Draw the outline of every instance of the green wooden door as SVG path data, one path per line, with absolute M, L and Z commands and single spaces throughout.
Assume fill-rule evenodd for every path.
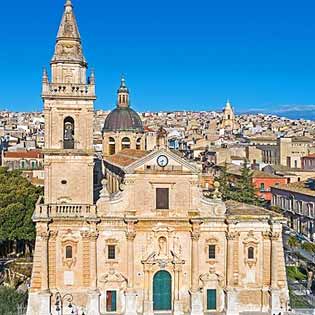
M 171 298 L 172 294 L 171 275 L 166 271 L 159 271 L 154 275 L 153 282 L 153 309 L 156 310 L 171 310 Z
M 214 289 L 208 289 L 207 292 L 207 309 L 210 310 L 216 310 L 216 290 Z

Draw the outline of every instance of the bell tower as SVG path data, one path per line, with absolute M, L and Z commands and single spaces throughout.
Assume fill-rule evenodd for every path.
M 94 73 L 87 80 L 87 64 L 83 54 L 80 35 L 78 28 L 71 1 L 67 0 L 65 4 L 64 13 L 58 31 L 54 54 L 51 61 L 51 77 L 50 81 L 46 70 L 44 70 L 42 80 L 42 96 L 44 104 L 45 124 L 45 204 L 82 204 L 89 205 L 93 204 L 93 106 L 96 99 Z

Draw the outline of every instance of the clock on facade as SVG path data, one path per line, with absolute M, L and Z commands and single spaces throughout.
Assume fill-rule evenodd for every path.
M 164 155 L 160 155 L 157 159 L 157 163 L 160 167 L 164 167 L 168 165 L 168 161 L 169 162 L 167 157 Z

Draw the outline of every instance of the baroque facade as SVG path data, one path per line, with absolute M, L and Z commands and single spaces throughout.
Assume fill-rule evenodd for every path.
M 288 306 L 288 294 L 281 234 L 283 218 L 277 214 L 262 208 L 231 202 L 223 202 L 216 190 L 211 199 L 203 196 L 199 185 L 199 171 L 188 162 L 166 147 L 162 128 L 158 144 L 154 150 L 148 151 L 141 148 L 124 147 L 113 154 L 104 156 L 104 177 L 99 198 L 93 202 L 93 166 L 92 136 L 93 103 L 95 99 L 94 75 L 86 79 L 87 64 L 83 56 L 80 37 L 71 1 L 67 0 L 57 39 L 55 53 L 51 63 L 51 80 L 45 71 L 43 77 L 43 96 L 46 125 L 44 166 L 45 170 L 45 196 L 38 201 L 33 218 L 36 223 L 36 242 L 32 278 L 27 315 L 57 315 L 56 305 L 63 307 L 63 315 L 72 313 L 94 315 L 108 314 L 145 315 L 162 314 L 187 315 L 219 314 L 232 315 L 257 313 L 262 314 L 285 314 Z M 65 298 L 63 305 L 58 304 L 60 295 Z M 68 307 L 69 296 L 72 308 Z

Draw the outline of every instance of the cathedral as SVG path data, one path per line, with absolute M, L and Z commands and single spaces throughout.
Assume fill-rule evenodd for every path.
M 44 104 L 45 126 L 45 148 L 44 152 L 45 186 L 44 196 L 38 200 L 33 217 L 36 227 L 36 241 L 27 315 L 58 315 L 62 314 L 93 315 L 202 315 L 206 314 L 239 315 L 254 314 L 285 315 L 288 307 L 288 293 L 282 239 L 283 216 L 265 209 L 231 201 L 223 202 L 217 188 L 211 197 L 204 197 L 199 186 L 199 170 L 175 152 L 167 148 L 164 130 L 160 130 L 155 147 L 149 150 L 146 146 L 143 126 L 140 117 L 130 108 L 129 93 L 124 77 L 121 79 L 116 107 L 107 117 L 103 129 L 102 183 L 100 192 L 96 194 L 95 185 L 95 158 L 93 150 L 93 109 L 95 98 L 95 79 L 92 71 L 87 78 L 87 63 L 83 54 L 81 40 L 71 0 L 67 0 L 59 29 L 50 71 L 44 71 L 42 79 L 42 96 Z

